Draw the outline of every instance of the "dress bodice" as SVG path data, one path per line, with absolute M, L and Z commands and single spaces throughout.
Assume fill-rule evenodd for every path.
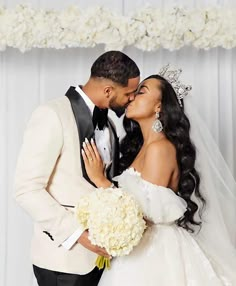
M 130 168 L 126 170 L 120 175 L 114 178 L 118 183 L 121 188 L 133 195 L 140 205 L 145 216 L 149 220 L 156 224 L 171 224 L 183 216 L 187 208 L 187 203 L 173 191 L 171 189 L 164 187 L 155 185 L 141 178 L 141 174 L 134 169 Z

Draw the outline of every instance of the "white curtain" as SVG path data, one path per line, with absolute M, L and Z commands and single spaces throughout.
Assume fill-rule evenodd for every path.
M 36 285 L 32 272 L 29 255 L 32 229 L 32 223 L 30 219 L 15 203 L 13 199 L 13 190 L 12 186 L 16 161 L 22 139 L 23 132 L 27 121 L 34 108 L 42 102 L 58 96 L 63 96 L 70 85 L 83 84 L 88 78 L 91 65 L 98 55 L 104 52 L 103 45 L 95 48 L 82 49 L 44 50 L 35 49 L 24 54 L 14 49 L 10 49 L 0 54 L 0 132 L 1 136 L 0 147 L 0 225 L 1 229 L 0 242 L 0 286 L 13 286 L 17 285 L 28 286 Z M 236 94 L 236 49 L 231 50 L 217 49 L 206 51 L 201 51 L 191 48 L 184 48 L 175 52 L 171 52 L 160 49 L 159 51 L 150 53 L 140 51 L 131 47 L 123 50 L 136 61 L 142 73 L 142 78 L 157 72 L 162 65 L 169 62 L 183 69 L 183 78 L 185 82 L 191 84 L 193 88 L 192 95 L 202 117 L 205 121 L 219 146 L 225 159 L 236 178 Z M 85 8 L 94 5 L 103 5 L 117 12 L 125 14 L 147 3 L 143 0 L 115 0 L 79 0 L 68 1 L 62 0 L 33 0 L 32 6 L 38 8 L 53 8 L 60 9 L 72 4 L 76 4 Z M 149 0 L 148 3 L 160 7 L 168 7 L 168 5 L 185 5 L 189 7 L 199 7 L 218 4 L 223 5 L 233 4 L 234 0 L 229 1 L 219 0 L 200 1 L 188 0 L 179 1 L 169 0 Z M 12 0 L 0 0 L 0 4 L 10 8 L 26 1 Z

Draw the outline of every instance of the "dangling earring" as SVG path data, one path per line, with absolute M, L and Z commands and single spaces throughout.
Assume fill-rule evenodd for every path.
M 163 127 L 161 121 L 159 119 L 159 114 L 160 113 L 156 112 L 156 118 L 152 126 L 153 131 L 158 133 L 162 131 L 163 129 Z

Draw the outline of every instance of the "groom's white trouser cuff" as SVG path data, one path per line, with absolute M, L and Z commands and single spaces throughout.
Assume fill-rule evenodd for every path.
M 79 229 L 77 230 L 67 239 L 62 243 L 62 245 L 65 249 L 70 250 L 75 244 L 81 235 L 84 231 L 84 230 Z

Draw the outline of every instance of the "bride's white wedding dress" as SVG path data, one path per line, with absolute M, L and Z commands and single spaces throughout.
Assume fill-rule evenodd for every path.
M 170 189 L 152 184 L 142 179 L 140 173 L 131 168 L 116 177 L 120 187 L 133 194 L 140 204 L 147 219 L 153 223 L 146 231 L 140 243 L 128 256 L 113 258 L 110 270 L 105 270 L 98 286 L 206 286 L 233 285 L 229 280 L 226 273 L 217 271 L 214 263 L 203 250 L 192 235 L 184 229 L 176 225 L 175 221 L 181 217 L 187 209 L 187 203 Z

